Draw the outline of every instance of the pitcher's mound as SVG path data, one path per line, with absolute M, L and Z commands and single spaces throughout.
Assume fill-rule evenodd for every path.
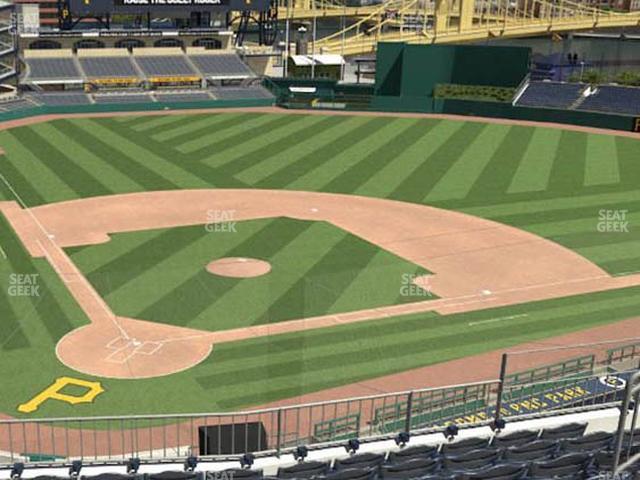
M 271 271 L 271 267 L 270 263 L 262 260 L 247 258 L 230 257 L 213 261 L 207 265 L 207 271 L 213 274 L 221 276 L 237 278 L 250 278 L 265 275 Z

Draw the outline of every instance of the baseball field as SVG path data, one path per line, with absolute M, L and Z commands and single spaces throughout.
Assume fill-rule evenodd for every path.
M 16 417 L 72 416 L 233 410 L 260 405 L 533 341 L 550 341 L 557 336 L 638 317 L 640 306 L 640 139 L 628 136 L 536 126 L 432 118 L 229 111 L 217 113 L 58 119 L 0 130 L 0 318 L 0 413 Z M 17 409 L 62 376 L 100 383 L 104 390 L 91 403 L 75 404 L 49 400 L 28 414 Z

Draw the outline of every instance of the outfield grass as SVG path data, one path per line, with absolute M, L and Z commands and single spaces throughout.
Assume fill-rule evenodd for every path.
M 634 139 L 539 128 L 426 119 L 221 113 L 213 115 L 163 116 L 62 120 L 0 132 L 0 145 L 8 153 L 0 159 L 0 170 L 30 206 L 111 193 L 190 188 L 274 188 L 348 193 L 401 200 L 467 212 L 531 231 L 571 248 L 615 275 L 640 269 L 640 187 L 640 142 Z M 460 315 L 440 316 L 432 313 L 342 326 L 219 345 L 205 362 L 189 371 L 164 378 L 136 382 L 104 380 L 106 391 L 94 405 L 71 406 L 49 401 L 36 415 L 83 415 L 233 409 L 300 394 L 632 317 L 640 314 L 640 287 Z M 62 335 L 87 321 L 44 261 L 29 258 L 5 223 L 0 225 L 0 243 L 10 260 L 0 259 L 2 286 L 0 302 L 1 412 L 17 414 L 14 408 L 61 375 L 74 374 L 55 360 L 54 345 Z M 109 300 L 132 308 L 126 312 L 153 312 L 156 321 L 168 320 L 166 306 L 182 294 L 179 287 L 194 278 L 195 268 L 202 268 L 203 254 L 187 268 L 174 270 L 174 262 L 198 244 L 198 234 L 175 240 L 177 233 L 155 231 L 115 236 L 110 244 L 73 251 L 74 258 L 99 286 L 102 278 L 111 278 L 102 287 Z M 339 276 L 340 296 L 319 297 L 318 308 L 348 308 L 368 281 L 360 275 L 385 254 L 364 248 L 353 259 L 360 274 Z M 290 265 L 298 272 L 328 272 L 343 240 L 333 232 L 317 238 L 326 254 L 305 265 Z M 43 296 L 35 298 L 7 297 L 10 273 L 39 273 Z M 629 233 L 600 233 L 597 229 L 601 209 L 628 210 Z M 198 295 L 186 296 L 189 325 L 202 327 L 207 322 Z M 295 287 L 280 285 L 273 312 L 295 309 Z M 162 270 L 172 288 L 153 293 L 139 286 Z M 291 226 L 286 246 L 269 251 L 275 259 L 309 231 L 299 233 Z M 397 301 L 391 284 L 366 301 Z M 145 247 L 156 239 L 159 253 L 172 246 L 163 263 Z M 14 199 L 10 191 L 0 183 L 0 199 Z M 507 321 L 476 323 L 526 313 Z M 140 302 L 133 305 L 132 292 L 140 291 Z M 260 232 L 247 229 L 248 241 Z M 383 268 L 399 268 L 395 260 Z
M 101 245 L 71 249 L 73 259 L 117 315 L 207 330 L 221 330 L 431 299 L 426 291 L 418 289 L 403 290 L 405 279 L 429 273 L 425 270 L 326 222 L 314 222 L 283 218 L 237 222 L 229 225 L 227 230 L 215 232 L 204 225 L 119 234 L 112 236 L 112 241 Z M 212 260 L 229 257 L 248 257 L 269 261 L 273 270 L 267 275 L 249 279 L 225 278 L 208 273 L 205 268 Z

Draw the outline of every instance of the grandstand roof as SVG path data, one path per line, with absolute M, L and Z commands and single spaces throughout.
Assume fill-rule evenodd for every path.
M 342 65 L 345 63 L 344 59 L 341 55 L 329 54 L 318 54 L 314 55 L 295 55 L 291 56 L 291 59 L 295 65 L 300 66 L 310 66 L 315 63 L 317 65 Z

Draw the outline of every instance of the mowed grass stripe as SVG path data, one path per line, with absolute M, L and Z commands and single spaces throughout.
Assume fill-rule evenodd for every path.
M 147 166 L 127 153 L 119 149 L 108 139 L 102 136 L 101 132 L 86 123 L 75 119 L 57 121 L 57 128 L 68 136 L 73 138 L 86 149 L 90 149 L 97 158 L 116 169 L 122 174 L 127 176 L 140 185 L 147 191 L 177 189 L 178 185 Z
M 339 124 L 340 132 L 329 141 L 311 144 L 306 147 L 307 151 L 299 156 L 291 158 L 289 162 L 278 169 L 262 176 L 254 186 L 261 188 L 271 188 L 275 186 L 287 186 L 302 178 L 317 168 L 333 160 L 355 144 L 375 135 L 387 123 L 378 119 L 373 119 L 360 117 L 355 119 L 351 119 L 347 124 Z M 335 130 L 328 131 L 333 134 Z
M 600 246 L 612 245 L 624 242 L 633 242 L 640 239 L 640 230 L 631 228 L 629 232 L 624 234 L 618 233 L 607 233 L 599 232 L 596 227 L 591 229 L 586 229 L 582 231 L 576 231 L 552 237 L 552 240 L 563 244 L 572 245 L 572 249 L 579 249 Z
M 248 402 L 256 403 L 255 395 L 252 399 L 245 393 L 248 387 L 254 392 L 259 391 L 268 397 L 274 395 L 281 396 L 284 389 L 307 387 L 305 379 L 326 378 L 327 383 L 322 388 L 357 381 L 361 379 L 462 357 L 476 351 L 482 343 L 492 349 L 504 348 L 529 338 L 535 340 L 607 322 L 607 315 L 610 311 L 614 318 L 623 318 L 638 309 L 638 304 L 628 307 L 621 307 L 614 310 L 588 312 L 547 319 L 527 318 L 497 325 L 489 324 L 484 328 L 468 328 L 439 335 L 432 335 L 428 329 L 413 331 L 410 339 L 406 337 L 386 344 L 379 339 L 373 344 L 366 335 L 359 336 L 360 342 L 348 344 L 344 350 L 338 350 L 318 358 L 312 352 L 316 343 L 311 335 L 305 336 L 298 349 L 303 348 L 293 361 L 278 362 L 267 356 L 267 362 L 253 368 L 230 368 L 226 365 L 224 371 L 196 377 L 198 382 L 205 390 L 221 385 L 230 390 L 228 395 L 217 392 L 222 403 L 228 407 L 244 405 Z M 251 387 L 251 383 L 263 383 L 266 378 L 268 382 L 265 392 Z M 217 350 L 215 356 L 218 352 L 222 358 L 225 352 Z M 298 378 L 291 372 L 300 371 Z M 363 371 L 362 365 L 368 366 Z
M 556 153 L 548 187 L 546 192 L 557 195 L 576 195 L 580 193 L 583 188 L 585 171 L 587 140 L 587 134 L 580 132 L 562 130 L 561 136 Z
M 195 130 L 208 131 L 204 129 L 216 128 L 218 125 L 223 124 L 227 121 L 232 119 L 235 115 L 221 114 L 213 114 L 209 115 L 193 115 L 186 117 L 181 121 L 164 124 L 160 128 L 156 127 L 149 131 L 143 131 L 147 136 L 155 140 L 177 145 L 181 143 L 180 137 L 184 135 L 189 135 Z
M 562 131 L 557 129 L 536 128 L 533 132 L 530 142 L 524 150 L 524 154 L 519 166 L 515 173 L 507 190 L 507 193 L 538 192 L 546 190 L 548 185 L 556 154 L 561 138 Z
M 190 115 L 187 114 L 183 115 L 159 115 L 140 118 L 134 122 L 121 122 L 118 118 L 114 118 L 115 121 L 128 126 L 134 130 L 140 132 L 145 132 L 149 130 L 157 131 L 161 131 L 166 128 L 171 130 L 175 124 L 177 124 L 191 118 L 196 115 Z
M 504 199 L 514 176 L 520 165 L 532 139 L 535 129 L 519 126 L 511 126 L 508 131 L 493 154 L 491 159 L 468 192 L 467 200 L 485 205 L 489 199 L 499 200 Z
M 204 158 L 201 162 L 220 169 L 221 173 L 228 176 L 239 172 L 246 168 L 252 166 L 252 162 L 257 161 L 256 153 L 262 149 L 266 151 L 274 151 L 274 142 L 279 144 L 279 139 L 289 136 L 292 130 L 303 128 L 309 123 L 320 120 L 320 117 L 311 118 L 307 116 L 295 119 L 296 115 L 291 115 L 286 118 L 279 117 L 268 124 L 260 125 L 247 134 L 252 138 L 250 142 L 238 136 L 231 136 L 224 140 L 216 149 L 217 153 Z M 279 145 L 283 150 L 287 143 L 283 142 Z
M 601 216 L 599 210 L 594 210 L 593 215 L 582 218 L 577 218 L 570 220 L 565 220 L 564 222 L 549 222 L 543 221 L 528 224 L 526 228 L 533 228 L 542 232 L 558 231 L 562 231 L 562 234 L 580 232 L 594 232 L 601 233 L 603 237 L 609 234 L 621 235 L 612 229 L 616 228 L 617 221 L 622 221 L 620 217 L 607 220 L 606 214 Z M 630 225 L 640 221 L 640 212 L 627 212 L 625 216 Z M 562 223 L 566 226 L 563 232 Z M 624 235 L 631 233 L 624 231 Z M 615 214 L 611 213 L 612 217 Z
M 257 338 L 250 341 L 241 341 L 229 346 L 250 343 L 256 355 L 248 356 L 240 349 L 227 352 L 224 359 L 212 356 L 204 363 L 214 363 L 225 369 L 228 365 L 219 365 L 227 362 L 231 366 L 251 367 L 261 363 L 260 357 L 271 351 L 275 361 L 286 360 L 288 351 L 294 349 L 299 337 L 307 335 L 312 336 L 314 341 L 313 352 L 309 352 L 311 359 L 314 355 L 321 355 L 343 345 L 348 346 L 366 330 L 367 336 L 373 344 L 383 344 L 385 339 L 406 337 L 406 332 L 444 334 L 462 327 L 467 330 L 470 322 L 480 322 L 515 315 L 522 319 L 517 322 L 525 322 L 534 319 L 551 319 L 582 312 L 600 311 L 605 312 L 617 306 L 631 307 L 640 303 L 640 288 L 633 287 L 624 289 L 599 292 L 594 294 L 582 295 L 466 313 L 442 316 L 432 312 L 394 317 L 360 323 L 344 324 L 337 328 L 325 328 L 296 333 Z M 495 325 L 489 322 L 477 324 L 474 328 L 479 329 L 490 328 Z
M 18 194 L 29 206 L 33 206 L 45 203 L 67 200 L 76 198 L 77 194 L 48 167 L 16 138 L 8 131 L 0 133 L 0 140 L 7 154 L 0 156 L 0 172 Z M 14 199 L 14 195 L 4 183 L 0 180 L 0 188 L 8 194 L 4 198 Z
M 39 325 L 44 327 L 52 341 L 56 342 L 66 333 L 72 329 L 72 325 L 61 305 L 57 300 L 61 294 L 60 289 L 54 289 L 53 281 L 59 282 L 53 271 L 43 259 L 36 260 L 31 258 L 18 239 L 5 219 L 1 218 L 2 233 L 0 237 L 12 273 L 19 275 L 35 275 L 38 288 L 37 296 L 20 297 L 25 303 L 30 304 L 29 313 L 34 311 L 37 316 Z M 42 268 L 36 267 L 37 262 Z
M 37 206 L 48 203 L 36 190 L 28 180 L 17 170 L 13 164 L 7 161 L 6 157 L 0 157 L 0 190 L 5 200 L 12 200 L 19 201 L 14 192 L 19 195 L 21 200 L 29 207 Z
M 51 122 L 39 125 L 42 134 L 57 149 L 64 152 L 69 158 L 74 159 L 75 163 L 79 162 L 87 168 L 95 178 L 99 178 L 104 185 L 112 192 L 131 192 L 140 191 L 143 187 L 128 176 L 117 170 L 110 164 L 95 155 L 92 151 L 87 149 L 73 138 L 68 136 L 64 131 L 59 128 L 58 122 Z
M 531 225 L 539 223 L 555 222 L 567 220 L 586 219 L 590 218 L 595 219 L 599 217 L 601 210 L 618 210 L 625 209 L 631 212 L 640 211 L 640 200 L 633 202 L 615 202 L 610 204 L 604 203 L 597 206 L 590 206 L 570 208 L 545 211 L 545 210 L 527 213 L 491 217 L 495 220 L 504 223 L 515 225 Z
M 221 167 L 222 171 L 228 174 L 237 175 L 239 179 L 252 184 L 270 174 L 284 165 L 289 165 L 291 161 L 299 158 L 301 154 L 300 149 L 300 144 L 307 145 L 315 145 L 319 138 L 328 141 L 335 135 L 334 128 L 348 122 L 349 117 L 334 117 L 310 116 L 300 118 L 296 125 L 287 128 L 287 134 L 283 137 L 274 140 L 260 149 L 252 152 L 248 155 L 238 158 Z M 324 136 L 325 132 L 330 132 L 330 136 Z
M 637 192 L 638 183 L 637 180 L 640 176 L 640 162 L 637 160 L 640 156 L 640 141 L 632 138 L 616 136 L 615 139 L 616 149 L 620 172 L 621 184 Z
M 452 166 L 454 161 L 459 158 L 482 132 L 487 125 L 474 122 L 467 122 L 426 158 L 422 164 L 412 171 L 410 175 L 391 192 L 388 197 L 394 199 L 416 203 L 420 203 Z
M 155 140 L 150 138 L 146 138 L 144 143 L 145 149 L 156 157 L 164 159 L 182 171 L 200 179 L 202 186 L 213 187 L 222 187 L 245 188 L 247 185 L 233 178 L 220 173 L 216 170 L 192 159 L 188 156 L 175 151 L 170 147 Z M 132 143 L 138 142 L 139 138 L 136 133 L 120 126 L 119 124 L 113 122 L 106 125 L 111 131 Z
M 214 283 L 212 288 L 206 288 L 207 282 L 211 274 L 203 269 L 160 298 L 152 305 L 140 312 L 137 317 L 145 319 L 151 318 L 157 321 L 173 324 L 186 325 L 190 323 L 238 283 L 238 279 L 227 279 Z M 278 222 L 271 222 L 247 239 L 229 249 L 222 257 L 243 257 L 250 256 L 251 252 L 255 251 L 256 245 L 260 245 L 263 255 L 270 257 L 295 239 L 311 226 L 311 223 L 303 222 L 297 223 L 287 230 L 283 232 Z
M 337 153 L 331 158 L 327 157 L 314 168 L 303 175 L 295 179 L 286 186 L 287 189 L 316 191 L 324 191 L 325 185 L 332 181 L 344 171 L 376 151 L 387 143 L 389 138 L 397 135 L 411 124 L 413 120 L 403 119 L 395 119 L 391 121 L 387 118 L 376 118 L 371 121 L 371 132 L 366 132 L 364 136 L 359 138 L 345 139 L 344 148 L 341 152 Z M 333 152 L 328 144 L 316 153 L 319 158 L 326 152 Z
M 616 137 L 607 135 L 587 135 L 585 176 L 584 185 L 587 186 L 613 184 L 617 184 L 620 180 L 617 151 L 616 146 Z
M 576 249 L 578 253 L 599 263 L 638 257 L 640 257 L 640 240 L 636 239 L 628 239 L 626 235 L 619 235 L 620 241 L 616 243 L 611 243 L 604 245 L 598 245 Z
M 520 227 L 546 238 L 553 238 L 570 233 L 581 232 L 588 233 L 597 231 L 597 225 L 598 221 L 597 217 L 591 218 L 593 219 L 583 218 L 554 222 L 543 222 L 527 225 Z
M 427 124 L 423 136 L 400 156 L 390 161 L 365 183 L 358 188 L 354 193 L 376 197 L 385 197 L 403 182 L 437 149 L 443 144 L 459 129 L 463 126 L 465 122 L 452 122 L 433 120 Z
M 30 347 L 30 342 L 20 322 L 24 319 L 24 315 L 18 315 L 12 304 L 12 300 L 4 289 L 0 289 L 0 312 L 2 315 L 2 327 L 0 330 L 0 350 L 7 351 L 24 349 Z
M 326 313 L 335 313 L 349 311 L 353 311 L 353 298 L 368 298 L 372 291 L 376 291 L 375 300 L 371 300 L 372 307 L 384 306 L 415 301 L 422 301 L 429 300 L 429 297 L 416 295 L 417 287 L 414 291 L 409 281 L 419 275 L 427 272 L 415 265 L 411 268 L 401 269 L 390 266 L 390 252 L 383 250 L 377 250 L 373 255 L 366 266 L 357 271 L 350 284 L 343 286 L 341 291 L 337 290 L 334 284 L 333 275 L 328 276 L 329 283 L 325 286 L 335 298 Z M 340 271 L 337 275 L 344 276 L 344 271 Z M 312 280 L 311 287 L 315 286 Z
M 163 230 L 159 229 L 157 230 L 147 230 L 144 235 L 130 235 L 121 233 L 111 236 L 110 241 L 104 244 L 92 245 L 86 245 L 64 248 L 65 251 L 79 268 L 82 272 L 87 273 L 92 272 L 128 253 L 129 251 L 139 247 L 152 237 L 154 238 L 160 235 Z
M 273 226 L 280 225 L 279 230 L 283 228 L 302 232 L 278 250 L 270 249 L 265 252 L 258 243 L 255 248 L 256 256 L 269 261 L 272 267 L 272 273 L 260 279 L 236 282 L 224 295 L 216 299 L 207 309 L 202 311 L 195 323 L 209 327 L 207 319 L 216 318 L 219 311 L 233 311 L 234 321 L 224 325 L 224 328 L 228 328 L 302 317 L 306 315 L 299 303 L 290 304 L 288 313 L 278 318 L 272 315 L 281 315 L 281 312 L 272 312 L 269 307 L 294 285 L 303 280 L 306 271 L 316 264 L 319 257 L 346 236 L 346 232 L 322 222 L 306 222 L 280 219 L 275 221 Z M 295 223 L 305 223 L 308 227 L 303 230 Z M 292 236 L 285 231 L 278 234 Z
M 125 285 L 157 264 L 158 258 L 162 258 L 165 253 L 171 252 L 182 249 L 201 238 L 202 232 L 198 230 L 171 229 L 162 231 L 140 245 L 86 273 L 88 279 L 101 293 L 104 298 Z
M 152 115 L 144 116 L 127 113 L 126 115 L 117 115 L 113 118 L 117 121 L 121 123 L 136 125 L 139 122 L 143 123 L 157 117 Z
M 640 255 L 639 257 L 635 257 L 620 259 L 608 262 L 603 262 L 601 266 L 604 270 L 614 275 L 619 275 L 640 274 Z M 637 316 L 637 312 L 633 315 Z
M 257 320 L 254 324 L 290 319 L 290 311 L 305 312 L 301 317 L 320 315 L 329 311 L 330 307 L 337 301 L 341 294 L 355 279 L 360 271 L 368 266 L 377 253 L 377 249 L 373 248 L 365 250 L 357 248 L 360 244 L 345 232 L 341 239 L 326 251 L 317 252 L 318 258 L 311 267 L 302 272 L 296 282 L 282 295 L 274 299 L 267 312 L 262 318 Z M 313 296 L 310 301 L 314 304 L 308 305 L 309 293 L 310 288 Z M 329 277 L 330 287 L 321 288 Z
M 375 151 L 353 164 L 343 172 L 323 187 L 322 191 L 345 193 L 350 193 L 368 181 L 376 172 L 390 161 L 403 154 L 404 151 L 409 148 L 418 141 L 429 127 L 429 122 L 422 120 L 413 120 L 393 138 L 389 138 L 384 144 Z
M 207 187 L 208 183 L 173 163 L 163 156 L 157 155 L 141 145 L 140 139 L 136 140 L 131 140 L 122 136 L 116 132 L 117 124 L 109 119 L 90 119 L 89 122 L 96 135 L 101 137 L 104 141 L 111 144 L 118 151 L 129 158 L 135 161 L 141 162 L 153 169 L 156 173 L 166 179 L 171 179 L 171 182 L 181 188 L 198 188 Z M 169 156 L 172 152 L 168 151 L 164 153 Z
M 208 126 L 201 127 L 182 134 L 178 137 L 172 139 L 171 143 L 179 152 L 192 154 L 192 151 L 200 150 L 200 156 L 192 155 L 195 158 L 200 159 L 207 150 L 208 146 L 222 140 L 239 129 L 250 129 L 252 125 L 258 125 L 268 120 L 269 116 L 264 114 L 249 114 L 245 113 L 231 114 L 221 114 L 224 121 L 213 130 Z
M 180 241 L 173 245 L 168 245 L 164 251 L 156 250 L 150 254 L 156 257 L 156 261 L 153 267 L 141 272 L 120 288 L 109 295 L 108 300 L 112 306 L 121 305 L 125 308 L 141 311 L 152 305 L 165 295 L 169 294 L 194 275 L 194 264 L 197 271 L 202 270 L 213 260 L 219 257 L 221 251 L 229 251 L 238 243 L 244 241 L 258 231 L 265 220 L 242 222 L 240 227 L 234 232 L 215 233 L 206 231 L 205 226 L 185 227 L 180 227 L 183 239 L 195 235 L 196 240 L 188 242 Z M 137 235 L 127 235 L 124 237 L 147 238 L 146 234 L 141 233 Z M 128 238 L 123 238 L 119 235 L 116 241 L 128 242 Z M 134 314 L 128 310 L 127 314 Z
M 272 188 L 285 185 L 314 168 L 321 163 L 329 158 L 318 159 L 316 152 L 330 146 L 337 153 L 336 146 L 344 143 L 349 134 L 358 135 L 358 129 L 368 122 L 368 118 L 341 116 L 339 122 L 333 122 L 329 124 L 324 124 L 322 129 L 315 131 L 309 141 L 305 141 L 301 138 L 292 138 L 287 145 L 282 145 L 283 154 L 271 154 L 267 161 L 259 164 L 252 168 L 243 171 L 239 178 L 244 179 L 259 188 Z M 259 151 L 257 150 L 252 154 L 259 155 Z
M 27 299 L 23 297 L 10 296 L 10 287 L 12 283 L 12 274 L 21 273 L 16 270 L 15 259 L 10 259 L 9 256 L 15 256 L 16 243 L 10 238 L 14 235 L 10 226 L 3 216 L 0 215 L 0 246 L 7 257 L 0 256 L 0 274 L 3 278 L 2 285 L 0 289 L 0 314 L 2 317 L 2 328 L 0 328 L 0 350 L 10 351 L 29 347 L 30 345 L 27 335 L 21 324 L 24 320 L 20 306 L 26 303 Z
M 231 148 L 234 144 L 238 144 L 247 139 L 248 132 L 280 120 L 287 117 L 283 115 L 249 114 L 241 114 L 232 118 L 217 130 L 212 132 L 207 129 L 196 130 L 179 139 L 175 142 L 177 150 L 183 153 L 191 155 L 194 159 L 203 160 L 208 156 L 215 153 L 224 147 Z
M 422 201 L 429 202 L 465 198 L 477 182 L 483 171 L 495 156 L 496 152 L 507 136 L 511 128 L 503 125 L 492 124 L 483 129 L 473 140 L 469 142 L 465 151 L 456 159 L 448 170 L 433 187 Z
M 107 195 L 113 192 L 81 166 L 79 164 L 72 162 L 66 153 L 57 148 L 38 132 L 38 124 L 28 128 L 20 128 L 10 131 L 14 136 L 44 164 L 48 165 L 53 173 L 57 176 L 75 192 L 80 197 L 87 197 L 99 195 Z
M 278 125 L 267 134 L 257 137 L 258 143 L 249 150 L 239 152 L 231 151 L 231 156 L 219 156 L 214 160 L 208 159 L 207 164 L 215 165 L 221 173 L 228 175 L 236 175 L 243 172 L 252 168 L 261 169 L 261 163 L 276 155 L 280 158 L 284 157 L 284 151 L 293 144 L 301 142 L 313 135 L 314 128 L 322 127 L 322 123 L 328 118 L 321 116 L 302 116 L 293 124 Z M 248 183 L 252 183 L 250 179 L 239 175 L 238 178 Z
M 535 200 L 538 196 L 533 196 L 528 201 L 521 200 L 484 206 L 461 206 L 458 209 L 467 213 L 487 218 L 493 218 L 500 216 L 515 215 L 540 211 L 552 211 L 565 209 L 578 208 L 589 206 L 599 208 L 603 205 L 610 205 L 618 202 L 622 204 L 629 202 L 640 201 L 640 190 L 627 190 L 620 192 L 614 192 L 591 194 L 585 194 L 576 196 L 564 197 L 559 197 L 542 200 Z
M 320 356 L 332 351 L 334 347 L 343 345 L 348 348 L 363 329 L 370 330 L 369 341 L 375 345 L 394 344 L 406 338 L 407 331 L 420 335 L 435 337 L 446 336 L 464 326 L 466 330 L 470 330 L 469 325 L 470 320 L 489 320 L 502 317 L 512 311 L 508 306 L 498 309 L 473 315 L 461 314 L 442 316 L 429 313 L 410 315 L 381 320 L 375 320 L 362 324 L 345 325 L 338 328 L 327 328 L 308 331 L 301 334 L 312 336 L 316 345 L 308 358 L 319 363 Z M 533 326 L 538 322 L 551 320 L 581 314 L 598 312 L 604 317 L 608 311 L 618 308 L 631 308 L 640 306 L 640 298 L 637 289 L 636 290 L 614 291 L 615 295 L 602 296 L 596 301 L 579 302 L 584 296 L 571 297 L 561 305 L 555 307 L 552 302 L 537 302 L 533 304 L 536 308 L 523 310 L 531 314 L 508 321 L 508 325 Z M 258 339 L 252 342 L 256 351 L 268 348 L 272 351 L 282 351 L 280 357 L 273 360 L 286 359 L 286 351 L 292 348 L 298 334 L 284 334 L 268 338 Z M 228 361 L 244 368 L 260 364 L 254 359 L 235 355 L 227 360 L 211 358 L 212 362 Z M 477 331 L 486 331 L 496 328 L 495 323 L 476 324 L 472 330 Z
M 177 122 L 166 125 L 162 130 L 149 132 L 154 140 L 160 141 L 177 145 L 189 139 L 194 131 L 198 131 L 205 135 L 213 129 L 218 129 L 219 127 L 228 128 L 228 124 L 237 125 L 232 121 L 236 117 L 240 117 L 244 119 L 244 115 L 238 113 L 234 114 L 216 113 L 209 115 L 194 115 L 181 122 Z

